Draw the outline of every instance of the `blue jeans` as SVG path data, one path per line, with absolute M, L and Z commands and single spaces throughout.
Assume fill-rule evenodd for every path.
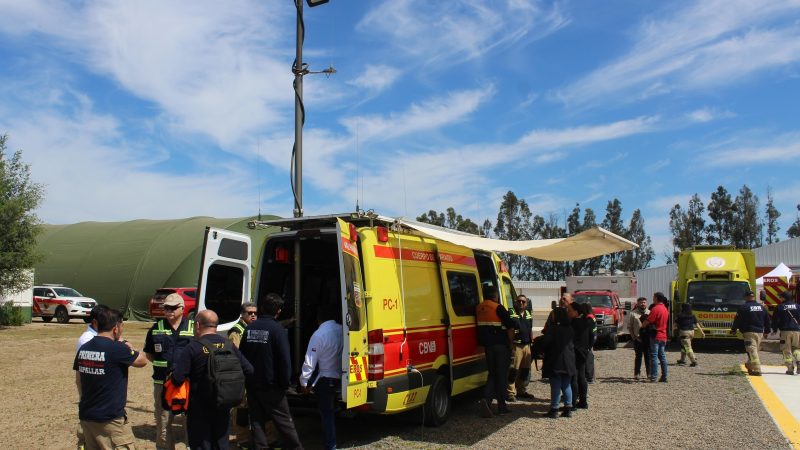
M 665 353 L 666 341 L 651 339 L 650 344 L 650 366 L 651 368 L 650 379 L 655 379 L 658 372 L 658 363 L 661 367 L 661 379 L 667 380 L 667 364 L 666 355 Z
M 559 374 L 555 374 L 549 378 L 551 393 L 551 409 L 558 409 L 561 399 L 562 391 L 564 396 L 564 404 L 568 407 L 572 407 L 572 397 L 571 378 L 569 375 Z
M 322 423 L 324 444 L 325 450 L 336 450 L 335 410 L 335 401 L 336 387 L 339 382 L 339 379 L 322 377 L 324 378 L 319 378 L 314 386 L 314 392 L 317 398 Z

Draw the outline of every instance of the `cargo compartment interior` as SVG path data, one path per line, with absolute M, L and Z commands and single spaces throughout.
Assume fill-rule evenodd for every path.
M 278 320 L 282 322 L 288 331 L 293 364 L 293 376 L 298 376 L 310 337 L 318 327 L 317 312 L 321 305 L 329 305 L 336 316 L 336 321 L 341 324 L 341 293 L 339 260 L 336 234 L 318 234 L 312 237 L 284 236 L 271 238 L 266 243 L 254 299 L 261 300 L 267 293 L 275 293 L 281 296 L 285 303 Z M 295 242 L 299 238 L 300 244 L 301 268 L 301 280 L 300 323 L 295 320 L 294 276 Z M 299 348 L 296 348 L 295 334 L 299 332 Z

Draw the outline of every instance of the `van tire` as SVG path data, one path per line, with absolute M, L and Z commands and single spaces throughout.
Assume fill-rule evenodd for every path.
M 451 407 L 451 398 L 448 383 L 442 375 L 437 375 L 428 393 L 424 407 L 424 424 L 431 427 L 437 427 L 443 425 L 448 419 Z
M 618 341 L 618 337 L 617 333 L 613 333 L 609 335 L 608 342 L 608 349 L 611 350 L 616 350 L 617 348 Z
M 54 314 L 55 319 L 59 323 L 65 324 L 69 322 L 70 318 L 68 313 L 65 307 L 61 306 L 59 306 L 56 310 Z
M 52 321 L 53 317 L 54 316 L 43 316 L 40 318 L 44 321 L 42 322 L 48 323 Z

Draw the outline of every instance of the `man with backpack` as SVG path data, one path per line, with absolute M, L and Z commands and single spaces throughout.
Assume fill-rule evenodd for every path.
M 245 374 L 253 374 L 253 367 L 227 339 L 217 334 L 218 316 L 214 311 L 205 310 L 197 313 L 195 327 L 195 337 L 181 354 L 171 376 L 173 383 L 180 385 L 188 378 L 190 385 L 187 415 L 188 440 L 190 449 L 229 449 L 229 416 L 231 408 L 239 404 L 244 393 Z

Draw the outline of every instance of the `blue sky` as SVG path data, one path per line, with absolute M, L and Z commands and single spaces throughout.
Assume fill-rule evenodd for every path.
M 495 219 L 502 195 L 510 189 L 528 201 L 535 214 L 566 216 L 577 201 L 601 215 L 609 198 L 620 198 L 626 219 L 635 208 L 641 209 L 659 256 L 669 243 L 668 210 L 697 191 L 705 201 L 720 183 L 734 193 L 746 182 L 764 203 L 768 186 L 781 213 L 782 238 L 800 203 L 800 62 L 800 3 L 796 0 L 671 2 L 632 0 L 584 1 L 458 0 L 335 0 L 306 12 L 305 59 L 313 71 L 335 66 L 335 76 L 312 75 L 305 78 L 304 201 L 306 215 L 350 211 L 358 204 L 386 215 L 410 216 L 450 206 L 474 220 Z M 294 6 L 290 0 L 166 2 L 0 0 L 0 131 L 10 134 L 10 150 L 22 149 L 36 180 L 46 185 L 48 195 L 38 213 L 46 223 L 202 216 L 231 217 L 267 213 L 291 216 L 292 202 L 289 173 L 294 121 L 291 65 L 294 55 Z

